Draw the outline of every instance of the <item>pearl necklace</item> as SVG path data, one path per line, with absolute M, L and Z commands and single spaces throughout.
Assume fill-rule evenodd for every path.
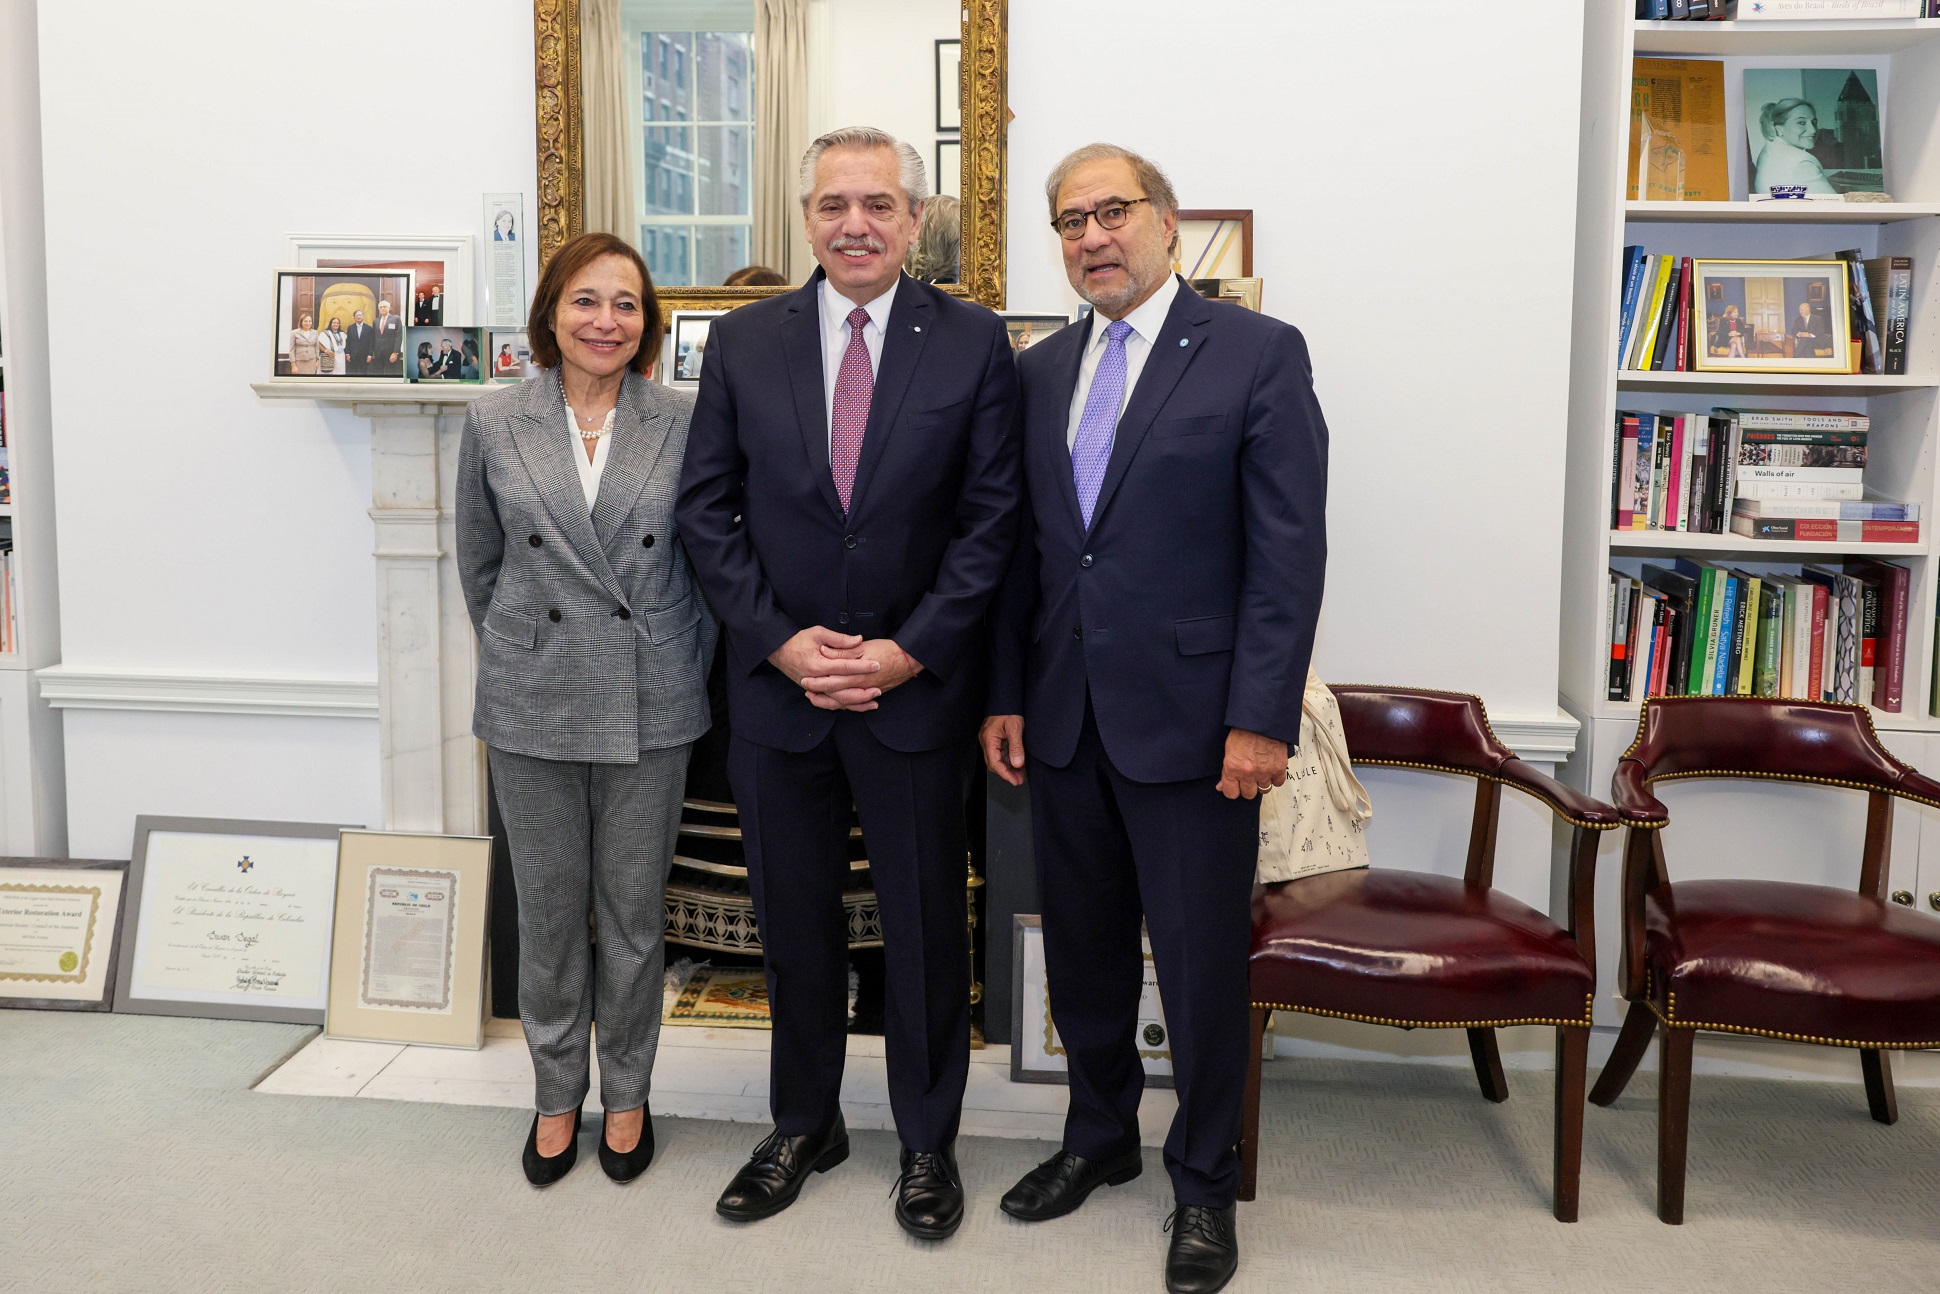
M 586 442 L 595 442 L 609 434 L 613 430 L 617 406 L 608 410 L 602 423 L 597 429 L 589 431 L 579 427 L 579 417 L 568 403 L 567 408 L 579 437 Z

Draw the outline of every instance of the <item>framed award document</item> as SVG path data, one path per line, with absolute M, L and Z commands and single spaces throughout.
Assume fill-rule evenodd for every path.
M 124 952 L 117 971 L 114 1009 L 118 1012 L 322 1024 L 324 1012 L 337 873 L 337 825 L 141 816 L 137 820 L 122 935 Z
M 1018 914 L 1014 916 L 1011 1075 L 1012 1082 L 1068 1083 L 1066 1054 L 1052 1017 L 1047 985 L 1040 917 L 1034 914 Z M 1171 1088 L 1174 1084 L 1167 1027 L 1157 984 L 1149 936 L 1142 936 L 1144 979 L 1137 1023 L 1138 1053 L 1145 1072 L 1145 1087 Z
M 119 941 L 118 921 L 126 869 L 122 862 L 24 859 L 0 860 L 0 1007 L 105 1011 L 110 1009 Z
M 485 939 L 490 873 L 490 838 L 350 830 L 342 832 L 337 875 L 336 921 L 325 1033 L 338 1038 L 475 1048 L 483 1044 Z

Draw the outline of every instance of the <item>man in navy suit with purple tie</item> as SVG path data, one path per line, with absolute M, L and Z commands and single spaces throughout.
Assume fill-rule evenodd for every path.
M 1257 853 L 1258 795 L 1282 783 L 1298 726 L 1324 580 L 1327 431 L 1312 389 L 1309 353 L 1297 329 L 1234 304 L 1204 301 L 1169 268 L 1178 205 L 1164 174 L 1142 156 L 1098 143 L 1072 153 L 1051 173 L 1046 192 L 1070 282 L 1095 313 L 1020 354 L 1027 509 L 1018 554 L 996 614 L 990 713 L 980 734 L 988 767 L 1010 784 L 1029 784 L 1050 1004 L 1068 1057 L 1071 1095 L 1061 1151 L 1018 1182 L 1001 1201 L 1007 1214 L 1031 1222 L 1070 1213 L 1098 1186 L 1126 1182 L 1142 1171 L 1137 1113 L 1144 1078 L 1134 1035 L 1142 983 L 1141 925 L 1148 931 L 1167 1021 L 1179 1108 L 1163 1151 L 1176 1199 L 1166 1264 L 1168 1290 L 1201 1294 L 1224 1287 L 1238 1267 L 1234 1211 L 1249 1019 L 1250 896 Z

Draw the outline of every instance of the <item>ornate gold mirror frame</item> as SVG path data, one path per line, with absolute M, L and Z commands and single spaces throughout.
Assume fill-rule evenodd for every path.
M 997 310 L 1005 306 L 1005 275 L 1007 79 L 1007 0 L 962 0 L 962 240 L 961 283 L 943 288 Z M 559 246 L 581 231 L 582 133 L 579 0 L 534 0 L 536 73 L 539 255 L 541 266 Z M 657 291 L 664 313 L 679 309 L 722 309 L 791 290 L 787 288 L 675 287 Z

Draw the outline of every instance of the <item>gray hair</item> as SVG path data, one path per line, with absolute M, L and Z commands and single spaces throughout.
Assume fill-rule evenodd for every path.
M 960 278 L 961 233 L 959 199 L 945 195 L 937 195 L 926 202 L 921 223 L 905 264 L 906 270 L 919 281 L 934 283 L 957 283 Z
M 822 154 L 835 148 L 891 149 L 898 157 L 901 183 L 913 214 L 928 198 L 929 193 L 924 162 L 914 147 L 881 130 L 871 127 L 845 127 L 826 133 L 811 143 L 803 156 L 799 177 L 799 200 L 805 211 L 813 193 L 816 168 Z
M 1084 146 L 1070 153 L 1054 167 L 1047 178 L 1045 190 L 1049 216 L 1054 219 L 1058 214 L 1058 194 L 1063 184 L 1076 169 L 1091 162 L 1114 159 L 1124 161 L 1130 165 L 1139 184 L 1154 207 L 1168 214 L 1177 214 L 1178 206 L 1172 185 L 1161 169 L 1154 163 L 1139 154 L 1117 145 L 1100 142 Z

